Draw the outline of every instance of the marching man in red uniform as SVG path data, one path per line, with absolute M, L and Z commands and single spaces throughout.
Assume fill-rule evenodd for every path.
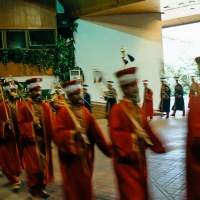
M 28 184 L 31 196 L 31 199 L 35 200 L 37 199 L 46 198 L 50 196 L 50 194 L 46 193 L 45 190 L 47 184 L 53 181 L 53 170 L 51 148 L 51 143 L 53 127 L 53 117 L 52 112 L 48 104 L 41 100 L 41 84 L 42 78 L 32 78 L 27 80 L 26 79 L 27 86 L 29 93 L 29 98 L 26 102 L 25 105 L 19 114 L 19 124 L 20 134 L 22 146 L 23 155 L 26 167 L 27 179 L 27 184 Z
M 144 86 L 144 99 L 142 107 L 145 113 L 146 117 L 150 117 L 151 120 L 153 117 L 154 112 L 153 109 L 153 92 L 148 86 L 148 82 L 149 82 L 148 80 L 144 80 L 143 82 Z
M 200 87 L 196 87 L 195 92 L 198 92 L 197 96 L 193 96 L 192 103 L 190 106 L 190 109 L 188 115 L 188 131 L 187 135 L 186 152 L 186 186 L 187 192 L 186 199 L 189 200 L 196 200 L 200 199 L 200 147 Z
M 59 150 L 59 156 L 61 171 L 64 183 L 65 199 L 68 200 L 93 200 L 92 183 L 93 166 L 94 156 L 94 145 L 96 144 L 99 148 L 105 155 L 109 157 L 111 156 L 110 149 L 111 147 L 105 139 L 103 134 L 93 116 L 88 109 L 83 106 L 80 101 L 81 99 L 81 89 L 79 84 L 77 80 L 73 80 L 62 83 L 62 87 L 65 91 L 68 97 L 69 104 L 63 99 L 65 102 L 65 106 L 61 106 L 57 112 L 55 129 L 53 138 Z
M 10 81 L 8 82 L 4 82 L 2 85 L 7 98 L 6 100 L 3 98 L 3 102 L 0 103 L 0 161 L 3 171 L 9 182 L 13 191 L 17 191 L 20 187 L 21 180 L 20 182 L 19 177 L 19 176 L 22 171 L 22 158 L 20 152 L 19 135 L 19 131 L 17 125 L 18 114 L 22 111 L 20 111 L 23 106 L 23 102 L 17 100 L 17 94 L 18 82 L 16 81 Z M 3 92 L 2 91 L 2 95 L 3 97 Z
M 161 142 L 155 134 L 151 129 L 142 110 L 133 99 L 133 97 L 137 91 L 136 67 L 130 67 L 117 72 L 116 75 L 119 80 L 120 85 L 124 94 L 124 98 L 117 104 L 113 106 L 111 110 L 109 119 L 111 140 L 113 145 L 114 155 L 114 167 L 117 178 L 118 185 L 120 196 L 120 200 L 148 200 L 149 198 L 148 194 L 147 177 L 147 171 L 145 151 L 148 147 L 152 150 L 157 153 L 165 153 L 165 148 Z

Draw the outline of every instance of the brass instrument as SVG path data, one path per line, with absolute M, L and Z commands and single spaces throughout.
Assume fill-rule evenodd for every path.
M 54 96 L 50 99 L 46 99 L 45 101 L 49 106 L 52 110 L 53 112 L 57 112 L 56 108 L 54 107 L 59 106 L 64 106 L 64 104 L 62 100 L 58 98 L 60 97 L 58 96 L 60 95 L 57 94 L 53 95 Z
M 48 92 L 50 94 L 55 94 L 57 92 L 57 88 L 59 85 L 59 83 L 57 82 L 52 82 L 52 83 Z
M 52 84 L 48 92 L 48 94 L 51 94 L 51 99 L 46 99 L 45 101 L 55 113 L 56 111 L 53 106 L 53 105 L 64 106 L 64 104 L 62 100 L 61 101 L 61 97 L 58 96 L 60 96 L 59 93 L 60 92 L 58 86 L 59 83 L 53 82 L 52 83 Z

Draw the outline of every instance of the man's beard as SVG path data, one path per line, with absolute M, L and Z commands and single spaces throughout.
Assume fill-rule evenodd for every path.
M 33 97 L 32 96 L 33 101 L 37 102 L 41 102 L 41 95 L 38 94 L 36 95 Z
M 71 103 L 75 105 L 81 105 L 81 99 L 71 99 Z
M 8 94 L 8 98 L 11 100 L 16 100 L 17 98 L 17 93 L 13 92 L 9 92 Z
M 11 101 L 15 101 L 17 98 L 17 96 L 9 96 L 9 100 Z

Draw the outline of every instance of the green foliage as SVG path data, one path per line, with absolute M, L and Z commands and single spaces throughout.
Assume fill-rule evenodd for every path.
M 51 50 L 31 50 L 27 49 L 27 50 L 14 49 L 12 50 L 1 50 L 0 53 L 0 61 L 5 65 L 6 65 L 10 62 L 12 62 L 16 64 L 20 64 L 27 65 L 31 67 L 37 67 L 40 73 L 42 68 L 49 69 L 54 63 L 54 59 L 51 59 L 55 57 L 55 50 L 49 49 Z
M 74 40 L 75 39 L 71 38 L 66 39 L 61 36 L 59 36 L 56 51 L 56 56 L 55 60 L 56 60 L 55 64 L 53 67 L 54 72 L 55 76 L 58 76 L 60 81 L 62 82 L 63 81 L 70 80 L 70 73 L 69 75 L 70 70 L 80 70 L 82 76 L 84 80 L 84 77 L 83 70 L 75 65 L 75 59 L 74 50 L 75 52 L 74 44 Z
M 21 64 L 25 67 L 29 67 L 41 73 L 43 70 L 47 70 L 51 67 L 53 68 L 53 72 L 56 77 L 58 77 L 60 82 L 69 80 L 70 76 L 69 71 L 72 70 L 80 70 L 83 79 L 84 81 L 84 77 L 83 70 L 75 65 L 75 57 L 74 50 L 75 52 L 74 43 L 73 32 L 77 30 L 78 24 L 74 22 L 72 22 L 70 28 L 71 33 L 71 37 L 70 37 L 66 39 L 59 35 L 56 47 L 53 49 L 31 50 L 30 49 L 24 50 L 17 49 L 9 50 L 0 50 L 0 62 L 2 62 L 6 67 L 9 62 L 13 62 L 16 64 Z
M 78 27 L 78 23 L 75 22 L 74 21 L 70 27 L 71 31 L 73 32 L 77 32 Z
M 189 92 L 189 88 L 191 83 L 191 79 L 190 76 L 193 75 L 198 76 L 198 68 L 196 63 L 194 59 L 190 57 L 180 57 L 175 63 L 171 63 L 167 62 L 164 63 L 164 69 L 166 78 L 172 92 L 171 94 L 173 95 L 174 93 L 174 87 L 176 84 L 174 77 L 179 77 L 179 83 L 183 86 L 184 92 L 184 94 L 188 94 Z

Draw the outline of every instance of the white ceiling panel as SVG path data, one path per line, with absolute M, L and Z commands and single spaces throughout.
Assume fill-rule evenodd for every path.
M 169 26 L 173 26 L 183 24 L 195 22 L 200 22 L 199 18 L 200 14 L 200 0 L 109 0 L 109 1 L 113 2 L 111 1 L 117 2 L 112 6 L 107 6 L 107 8 L 105 3 L 103 4 L 104 8 L 99 10 L 95 8 L 91 8 L 90 12 L 86 12 L 83 8 L 81 11 L 83 12 L 81 12 L 77 9 L 74 8 L 74 12 L 75 16 L 79 17 L 90 16 L 96 16 L 119 15 L 125 14 L 148 13 L 153 13 L 158 12 L 162 13 L 162 19 L 163 27 Z M 61 0 L 69 7 L 70 3 L 75 0 Z M 81 4 L 79 3 L 83 1 L 83 0 L 76 0 L 76 1 L 75 5 L 78 9 Z M 99 0 L 93 0 L 95 2 L 99 2 Z M 120 2 L 124 2 L 121 5 Z M 86 0 L 90 2 L 91 0 Z M 100 1 L 105 2 L 105 0 Z

